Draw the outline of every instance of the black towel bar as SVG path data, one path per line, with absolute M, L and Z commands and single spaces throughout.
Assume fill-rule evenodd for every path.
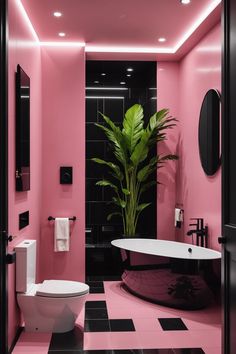
M 55 220 L 55 217 L 49 216 L 48 219 L 49 221 L 54 220 Z M 69 220 L 74 221 L 76 220 L 76 216 L 72 216 L 74 217 L 70 217 Z

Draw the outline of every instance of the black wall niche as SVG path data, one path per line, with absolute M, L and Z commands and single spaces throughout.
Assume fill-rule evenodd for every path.
M 101 112 L 109 117 L 117 124 L 121 124 L 126 110 L 134 104 L 139 103 L 144 107 L 144 113 L 146 122 L 152 114 L 156 112 L 157 108 L 156 75 L 156 62 L 128 61 L 87 61 L 86 64 L 86 247 L 87 251 L 86 264 L 87 275 L 95 274 L 99 275 L 115 273 L 115 268 L 111 264 L 107 267 L 103 265 L 99 268 L 98 264 L 106 264 L 106 260 L 112 260 L 110 241 L 113 239 L 120 238 L 122 233 L 122 224 L 120 218 L 114 218 L 107 222 L 107 215 L 114 209 L 113 205 L 108 203 L 111 199 L 112 195 L 112 191 L 108 188 L 103 188 L 96 186 L 96 182 L 100 179 L 108 177 L 108 172 L 104 167 L 97 164 L 90 160 L 93 157 L 97 157 L 107 160 L 112 161 L 113 157 L 109 149 L 109 144 L 104 133 L 94 123 L 103 123 L 103 118 L 98 114 Z M 154 188 L 147 192 L 144 201 L 151 201 L 152 205 L 146 209 L 140 217 L 137 230 L 140 237 L 156 238 L 156 189 Z M 156 148 L 150 153 L 156 155 Z

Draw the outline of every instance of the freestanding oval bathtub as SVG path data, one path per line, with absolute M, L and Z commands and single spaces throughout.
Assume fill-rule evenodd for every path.
M 172 241 L 149 239 L 128 238 L 113 240 L 112 245 L 121 249 L 123 269 L 122 279 L 125 286 L 130 292 L 147 300 L 171 307 L 192 310 L 206 307 L 213 300 L 215 291 L 219 286 L 221 253 L 217 251 L 189 244 Z

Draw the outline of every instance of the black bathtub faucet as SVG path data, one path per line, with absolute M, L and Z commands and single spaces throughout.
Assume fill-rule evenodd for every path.
M 194 229 L 190 229 L 187 233 L 188 236 L 193 236 L 195 233 L 196 237 L 196 242 L 197 246 L 206 247 L 207 247 L 208 241 L 208 228 L 207 224 L 204 228 L 204 219 L 202 218 L 190 218 L 190 220 L 194 220 L 197 222 L 195 223 L 190 223 L 189 226 L 193 226 L 195 227 Z

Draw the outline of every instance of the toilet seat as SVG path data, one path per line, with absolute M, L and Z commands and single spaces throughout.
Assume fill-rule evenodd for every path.
M 89 291 L 89 286 L 86 284 L 80 282 L 63 280 L 46 280 L 42 282 L 44 283 L 39 284 L 36 292 L 36 296 L 52 297 L 57 298 L 73 297 L 87 294 Z

